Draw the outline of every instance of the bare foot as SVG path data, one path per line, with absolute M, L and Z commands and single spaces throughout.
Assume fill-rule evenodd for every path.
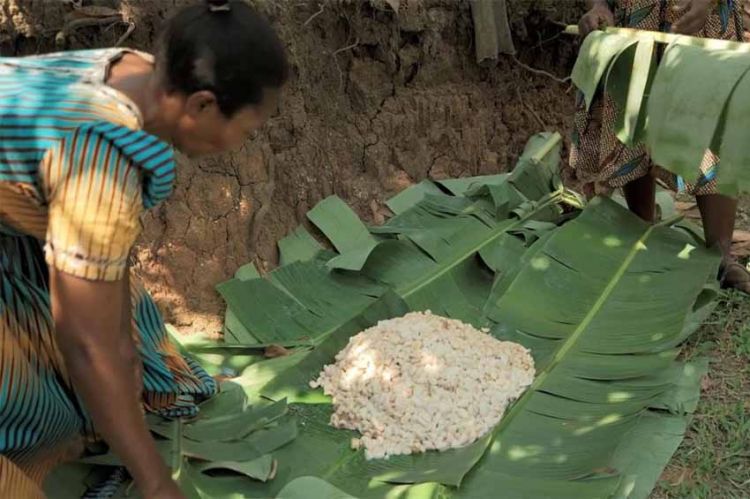
M 732 289 L 740 291 L 746 294 L 750 294 L 750 273 L 745 266 L 735 261 L 726 261 L 725 259 L 720 268 L 720 281 L 722 289 Z

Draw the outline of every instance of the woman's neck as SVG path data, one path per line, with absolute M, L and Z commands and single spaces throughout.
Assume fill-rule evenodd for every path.
M 143 118 L 143 129 L 167 142 L 172 142 L 172 127 L 164 118 L 164 113 L 159 112 L 158 91 L 158 78 L 153 64 L 134 53 L 127 53 L 112 65 L 106 83 L 111 87 L 126 95 L 139 109 Z

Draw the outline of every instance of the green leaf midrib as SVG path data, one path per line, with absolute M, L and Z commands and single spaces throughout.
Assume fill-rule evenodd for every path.
M 489 237 L 484 239 L 473 248 L 461 254 L 448 264 L 439 266 L 436 272 L 427 275 L 427 276 L 399 289 L 394 290 L 397 295 L 403 299 L 422 289 L 457 267 L 464 262 L 466 258 L 478 252 L 486 246 L 492 243 L 499 237 L 522 224 L 548 207 L 558 202 L 563 193 L 559 190 L 547 196 L 530 212 L 513 223 L 498 229 L 492 232 Z M 340 324 L 333 326 L 312 340 L 315 346 L 320 345 L 323 341 L 340 327 Z
M 477 253 L 500 237 L 506 233 L 522 224 L 548 207 L 556 203 L 562 194 L 561 192 L 553 192 L 544 199 L 530 212 L 513 223 L 499 228 L 491 232 L 488 238 L 484 239 L 475 246 L 462 253 L 455 259 L 446 265 L 439 265 L 435 272 L 427 274 L 427 276 L 395 290 L 398 295 L 405 299 L 414 293 L 422 289 L 451 271 L 464 262 L 466 258 Z
M 612 276 L 596 301 L 577 327 L 564 342 L 554 354 L 548 366 L 537 376 L 529 387 L 515 403 L 492 432 L 492 438 L 488 442 L 483 453 L 484 457 L 488 448 L 501 432 L 506 429 L 516 416 L 521 413 L 533 395 L 544 383 L 547 378 L 576 344 L 578 340 L 587 329 L 593 319 L 600 311 L 606 301 L 610 296 L 629 266 L 657 225 L 651 225 L 635 243 L 618 269 Z

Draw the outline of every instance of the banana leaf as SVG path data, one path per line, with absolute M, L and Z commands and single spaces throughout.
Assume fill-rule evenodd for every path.
M 378 285 L 363 277 L 352 277 L 345 274 L 329 272 L 324 263 L 316 260 L 296 262 L 278 269 L 271 273 L 267 279 L 240 280 L 232 279 L 216 287 L 243 326 L 255 337 L 255 342 L 272 343 L 295 341 L 317 337 L 344 321 L 357 312 L 356 305 L 363 309 L 384 291 Z
M 299 261 L 305 261 L 313 259 L 323 248 L 320 244 L 304 227 L 300 226 L 287 236 L 278 242 L 280 261 L 280 265 L 283 266 Z
M 197 442 L 226 441 L 241 439 L 249 434 L 260 430 L 287 414 L 287 404 L 285 400 L 281 400 L 275 403 L 248 410 L 243 410 L 236 413 L 213 418 L 205 417 L 184 426 L 183 433 L 184 437 Z
M 505 173 L 504 174 L 488 175 L 481 176 L 439 180 L 434 182 L 443 187 L 446 191 L 455 196 L 463 196 L 471 192 L 475 187 L 485 185 L 499 185 L 505 183 L 508 179 L 509 174 Z
M 369 254 L 377 244 L 377 238 L 372 235 L 351 209 L 338 196 L 331 196 L 318 203 L 307 215 L 311 222 L 315 224 L 341 254 L 329 260 L 327 265 L 332 269 L 359 270 Z
M 607 72 L 613 59 L 625 49 L 636 43 L 637 39 L 619 34 L 607 33 L 600 31 L 594 31 L 587 36 L 579 50 L 579 56 L 573 68 L 571 77 L 573 82 L 584 95 L 587 110 L 590 108 L 599 89 L 600 82 Z
M 447 452 L 365 461 L 361 452 L 347 448 L 354 433 L 329 428 L 330 402 L 319 390 L 311 390 L 307 385 L 355 333 L 378 318 L 337 330 L 293 368 L 271 381 L 261 392 L 272 399 L 289 398 L 294 412 L 305 422 L 300 437 L 278 453 L 294 465 L 279 472 L 282 482 L 306 475 L 318 476 L 356 497 L 385 497 L 398 484 L 434 482 L 432 492 L 457 497 L 486 497 L 491 490 L 504 490 L 508 497 L 604 497 L 629 492 L 624 496 L 645 497 L 680 439 L 697 396 L 699 375 L 686 376 L 686 367 L 677 362 L 675 345 L 698 325 L 690 320 L 696 303 L 705 301 L 706 284 L 716 274 L 717 256 L 696 246 L 690 235 L 667 226 L 648 226 L 612 201 L 596 200 L 581 216 L 535 240 L 516 262 L 520 268 L 506 276 L 503 289 L 487 294 L 482 308 L 497 338 L 515 340 L 531 348 L 539 370 L 533 386 L 512 406 L 494 432 L 467 447 Z M 634 457 L 638 451 L 628 435 L 650 433 L 651 458 L 645 464 Z M 327 449 L 313 464 L 299 458 L 312 448 Z M 279 484 L 269 484 L 255 493 L 278 491 Z M 435 293 L 430 304 L 439 304 L 442 295 Z M 639 310 L 639 321 L 631 320 L 634 309 Z M 674 411 L 674 416 L 663 417 L 662 410 Z M 394 300 L 393 315 L 402 313 Z
M 725 109 L 724 121 L 722 125 L 723 137 L 719 154 L 721 161 L 717 178 L 717 186 L 721 192 L 731 195 L 747 191 L 750 184 L 750 171 L 747 167 L 750 162 L 750 149 L 747 144 L 744 124 L 750 112 L 750 101 L 747 97 L 750 91 L 750 79 L 747 72 L 737 84 Z
M 244 326 L 237 318 L 235 313 L 228 307 L 225 314 L 225 320 L 223 332 L 225 343 L 237 343 L 248 344 L 258 342 L 255 338 Z M 253 263 L 249 263 L 237 269 L 234 278 L 243 281 L 260 278 L 259 274 Z
M 287 414 L 286 400 L 272 403 L 255 398 L 251 407 L 244 393 L 240 388 L 223 390 L 219 395 L 201 405 L 200 417 L 196 421 L 188 422 L 177 420 L 169 421 L 155 415 L 148 415 L 151 430 L 157 437 L 157 448 L 165 461 L 171 464 L 174 476 L 188 498 L 218 498 L 243 497 L 242 490 L 248 487 L 248 483 L 268 481 L 274 476 L 277 464 L 271 453 L 294 440 L 298 434 L 297 419 Z M 91 475 L 98 472 L 100 482 L 108 476 L 106 471 L 122 467 L 120 459 L 109 451 L 85 457 L 52 475 L 47 486 L 74 492 L 68 497 L 80 497 L 87 488 L 83 478 L 91 482 Z M 124 497 L 119 492 L 113 497 Z
M 596 475 L 603 465 L 617 469 L 610 460 L 620 446 L 628 443 L 627 435 L 639 427 L 642 420 L 672 394 L 682 378 L 681 371 L 672 368 L 676 354 L 672 340 L 682 336 L 687 317 L 716 268 L 717 258 L 708 251 L 695 249 L 686 256 L 684 248 L 692 243 L 672 228 L 646 226 L 611 201 L 598 200 L 579 217 L 557 231 L 523 269 L 493 307 L 490 316 L 497 325 L 492 333 L 504 339 L 512 339 L 531 347 L 539 371 L 533 385 L 510 409 L 496 430 L 487 454 L 462 489 L 472 497 L 472 489 L 483 481 L 485 470 L 501 470 L 516 477 L 522 476 L 567 479 Z M 492 476 L 494 485 L 514 495 Z M 574 281 L 576 293 L 562 292 L 570 287 Z M 632 310 L 639 310 L 638 320 L 632 320 Z M 697 382 L 692 384 L 691 393 L 696 393 Z
M 648 227 L 611 201 L 600 200 L 561 227 L 547 221 L 558 219 L 557 141 L 542 135 L 531 142 L 513 174 L 484 183 L 474 180 L 447 185 L 422 184 L 400 198 L 395 217 L 374 231 L 381 239 L 370 249 L 360 271 L 349 274 L 390 289 L 345 321 L 325 331 L 311 353 L 302 353 L 285 372 L 275 371 L 260 393 L 274 400 L 288 398 L 301 429 L 298 438 L 273 454 L 279 462 L 278 478 L 266 484 L 254 483 L 246 490 L 248 497 L 272 497 L 286 484 L 305 476 L 315 476 L 356 497 L 485 497 L 497 490 L 508 490 L 508 497 L 541 497 L 554 491 L 560 497 L 645 496 L 681 438 L 688 412 L 694 411 L 699 377 L 676 360 L 679 345 L 699 324 L 716 293 L 705 285 L 716 271 L 717 257 L 699 248 L 691 233 L 665 226 Z M 533 387 L 510 410 L 497 429 L 468 447 L 451 451 L 368 461 L 348 444 L 355 433 L 329 428 L 330 399 L 307 385 L 354 334 L 383 318 L 425 308 L 480 325 L 490 325 L 496 337 L 518 341 L 531 349 L 541 370 Z M 655 456 L 644 463 L 632 457 L 638 449 L 626 438 L 639 432 L 653 436 L 639 448 Z M 619 316 L 638 307 L 645 311 L 641 323 L 635 326 Z M 286 295 L 304 297 L 316 293 L 295 291 L 300 280 L 283 285 Z M 303 282 L 312 291 L 321 276 Z M 661 417 L 664 410 L 674 412 L 673 417 Z M 313 451 L 319 459 L 306 458 Z
M 731 195 L 750 191 L 750 175 L 746 167 L 750 158 L 749 148 L 742 132 L 746 127 L 750 81 L 747 75 L 750 64 L 750 47 L 743 43 L 616 28 L 590 33 L 583 42 L 572 76 L 573 81 L 582 93 L 588 110 L 602 90 L 618 105 L 614 128 L 619 140 L 628 145 L 645 143 L 654 162 L 690 182 L 704 183 L 716 179 L 720 192 Z M 720 158 L 720 166 L 702 173 L 699 168 L 708 150 Z M 662 58 L 656 65 L 654 55 L 654 43 L 669 43 Z
M 276 499 L 306 499 L 310 497 L 326 497 L 332 499 L 356 499 L 351 496 L 337 489 L 326 482 L 315 477 L 301 477 L 292 481 L 284 487 L 276 497 Z
M 449 183 L 455 191 L 478 191 L 467 197 L 450 195 L 438 190 L 439 194 L 423 194 L 420 201 L 408 208 L 402 203 L 403 211 L 382 227 L 372 229 L 372 235 L 341 200 L 335 197 L 326 199 L 314 208 L 309 217 L 339 251 L 327 261 L 321 252 L 307 252 L 308 260 L 301 259 L 304 252 L 288 257 L 295 262 L 276 269 L 263 279 L 232 279 L 216 287 L 243 329 L 254 338 L 251 343 L 279 343 L 309 338 L 318 341 L 365 309 L 390 286 L 414 306 L 428 302 L 430 293 L 444 294 L 443 306 L 434 312 L 469 321 L 479 319 L 478 309 L 468 309 L 465 298 L 468 293 L 482 293 L 491 286 L 491 275 L 475 280 L 481 270 L 467 263 L 479 252 L 488 250 L 510 232 L 523 227 L 529 220 L 555 218 L 560 212 L 557 202 L 562 192 L 558 174 L 561 140 L 560 134 L 544 133 L 532 137 L 511 175 L 476 177 L 465 182 Z M 499 218 L 494 206 L 501 201 L 489 197 L 482 187 L 496 187 L 506 185 L 505 214 L 512 218 Z M 356 262 L 356 265 L 340 265 L 341 262 Z M 300 239 L 298 229 L 292 238 Z
M 409 187 L 387 201 L 386 203 L 393 213 L 400 214 L 415 206 L 427 195 L 451 194 L 455 196 L 465 196 L 480 186 L 499 185 L 505 184 L 508 179 L 509 174 L 499 174 L 495 175 L 489 175 L 432 181 L 433 180 L 425 180 Z
M 647 143 L 654 161 L 692 182 L 698 178 L 700 165 L 706 152 L 715 143 L 720 144 L 723 138 L 716 135 L 719 130 L 743 125 L 740 123 L 722 123 L 722 119 L 730 97 L 738 82 L 750 68 L 750 55 L 733 51 L 706 51 L 699 47 L 676 45 L 667 49 L 655 78 L 649 101 L 649 130 Z M 722 164 L 722 175 L 725 168 Z
M 391 211 L 396 214 L 400 214 L 411 208 L 424 198 L 425 194 L 440 194 L 444 192 L 431 180 L 424 180 L 405 189 L 395 196 L 389 199 L 386 204 Z
M 235 376 L 250 365 L 263 360 L 266 349 L 274 345 L 286 348 L 304 348 L 312 345 L 310 340 L 283 341 L 265 344 L 259 343 L 253 336 L 249 342 L 236 343 L 238 340 L 225 338 L 230 343 L 219 343 L 215 340 L 199 334 L 189 335 L 183 335 L 177 332 L 173 326 L 167 325 L 166 327 L 171 339 L 178 347 L 182 355 L 191 357 L 197 361 L 210 376 Z M 236 316 L 227 309 L 226 318 L 226 326 L 231 321 L 237 321 Z
M 271 455 L 267 454 L 254 460 L 245 462 L 227 461 L 206 462 L 196 467 L 198 471 L 204 472 L 213 471 L 215 472 L 225 470 L 233 471 L 264 482 L 270 479 L 273 475 L 274 461 Z
M 605 83 L 606 92 L 617 104 L 618 111 L 615 124 L 618 139 L 628 145 L 633 145 L 642 139 L 645 127 L 646 115 L 644 108 L 646 104 L 648 95 L 646 91 L 651 85 L 656 72 L 656 66 L 654 62 L 654 41 L 650 39 L 644 39 L 637 43 L 627 46 L 616 55 L 608 71 Z

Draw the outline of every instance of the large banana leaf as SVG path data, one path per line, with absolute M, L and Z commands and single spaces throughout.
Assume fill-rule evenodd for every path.
M 655 163 L 690 181 L 705 182 L 716 178 L 721 192 L 733 195 L 750 190 L 750 175 L 746 167 L 750 158 L 750 147 L 741 132 L 746 129 L 750 79 L 747 75 L 750 68 L 750 48 L 747 44 L 617 28 L 590 33 L 582 44 L 572 77 L 589 106 L 603 89 L 617 103 L 618 111 L 615 127 L 618 138 L 627 145 L 645 142 Z M 721 163 L 719 168 L 702 176 L 699 167 L 708 149 L 720 157 Z M 669 43 L 661 60 L 656 65 L 654 43 Z
M 621 54 L 630 46 L 638 42 L 635 38 L 616 34 L 606 34 L 602 32 L 596 31 L 587 36 L 579 52 L 579 56 L 573 69 L 571 77 L 573 82 L 583 94 L 586 104 L 586 110 L 590 109 L 598 90 L 603 77 L 607 74 L 614 58 Z
M 501 293 L 491 293 L 484 309 L 497 337 L 517 341 L 532 349 L 539 372 L 533 385 L 509 411 L 494 432 L 471 446 L 453 451 L 365 462 L 359 452 L 347 450 L 351 432 L 335 432 L 327 427 L 329 400 L 318 391 L 309 390 L 307 384 L 363 324 L 338 330 L 297 365 L 271 382 L 262 392 L 272 398 L 288 397 L 313 433 L 305 433 L 283 451 L 290 464 L 286 478 L 316 474 L 357 497 L 381 497 L 388 489 L 377 482 L 443 482 L 442 492 L 461 497 L 486 497 L 493 489 L 506 491 L 508 497 L 605 497 L 617 495 L 643 497 L 651 490 L 661 468 L 679 443 L 686 420 L 683 415 L 668 416 L 659 411 L 668 406 L 676 410 L 697 396 L 695 377 L 676 402 L 673 398 L 685 380 L 684 368 L 675 361 L 677 344 L 696 326 L 690 319 L 697 303 L 705 304 L 713 291 L 704 289 L 716 271 L 717 257 L 703 249 L 686 233 L 664 226 L 647 226 L 612 201 L 597 200 L 580 217 L 543 237 L 518 261 L 519 267 Z M 323 458 L 310 465 L 294 457 L 304 455 L 303 448 L 327 448 L 328 461 Z M 644 450 L 653 456 L 646 464 L 633 457 Z M 648 435 L 648 440 L 633 446 L 632 435 Z M 639 320 L 632 320 L 633 310 L 639 310 Z M 269 484 L 269 494 L 278 484 Z
M 546 174 L 541 155 L 506 178 L 482 179 L 453 184 L 423 183 L 402 194 L 396 204 L 398 215 L 374 231 L 383 238 L 371 249 L 357 278 L 366 277 L 391 290 L 351 317 L 323 334 L 317 347 L 270 381 L 261 392 L 271 399 L 288 398 L 302 430 L 294 442 L 275 453 L 280 465 L 276 481 L 247 485 L 248 497 L 266 497 L 278 493 L 284 485 L 305 476 L 317 476 L 355 497 L 442 496 L 488 497 L 498 490 L 508 490 L 507 497 L 574 497 L 645 496 L 681 439 L 697 390 L 697 376 L 685 377 L 686 368 L 675 361 L 678 344 L 699 325 L 694 318 L 710 307 L 712 291 L 703 291 L 716 270 L 717 260 L 687 233 L 666 226 L 648 227 L 613 202 L 599 200 L 576 219 L 560 227 L 543 221 L 553 219 L 555 176 Z M 424 308 L 478 324 L 491 325 L 496 336 L 517 341 L 532 349 L 540 370 L 534 385 L 512 408 L 495 431 L 471 445 L 454 451 L 370 461 L 348 447 L 353 433 L 329 428 L 330 402 L 321 392 L 310 390 L 308 384 L 355 333 L 381 319 Z M 644 311 L 640 322 L 625 321 L 639 306 Z M 284 287 L 289 296 L 298 294 L 292 285 Z M 637 446 L 631 441 L 634 435 L 643 437 Z M 644 451 L 650 459 L 633 458 Z M 314 450 L 318 459 L 306 458 Z M 317 280 L 305 283 L 314 289 Z
M 676 45 L 667 50 L 655 78 L 649 102 L 649 129 L 647 142 L 655 162 L 665 165 L 689 181 L 697 180 L 700 170 L 695 166 L 700 165 L 706 151 L 713 147 L 717 154 L 723 141 L 722 130 L 737 126 L 744 126 L 744 122 L 727 123 L 725 110 L 732 106 L 732 93 L 750 68 L 750 54 L 734 51 L 707 51 L 700 47 Z M 720 176 L 732 169 L 726 159 L 722 163 Z M 746 96 L 738 96 L 741 101 Z

